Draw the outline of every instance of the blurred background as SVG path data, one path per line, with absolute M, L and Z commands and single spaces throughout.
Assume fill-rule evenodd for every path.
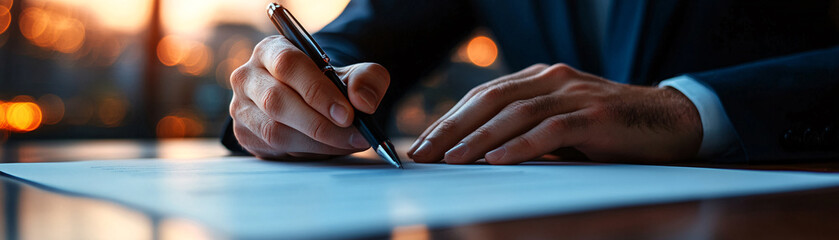
M 272 1 L 170 0 L 0 0 L 0 143 L 37 139 L 172 138 L 218 137 L 228 115 L 228 104 L 232 95 L 228 81 L 230 72 L 247 61 L 255 44 L 264 37 L 277 33 L 265 15 L 265 6 Z M 495 43 L 487 32 L 479 30 L 453 51 L 450 61 L 443 64 L 402 100 L 386 128 L 393 137 L 418 135 L 429 124 L 447 111 L 463 94 L 476 85 L 507 72 Z M 339 15 L 350 0 L 291 0 L 279 2 L 289 8 L 310 32 L 316 32 Z

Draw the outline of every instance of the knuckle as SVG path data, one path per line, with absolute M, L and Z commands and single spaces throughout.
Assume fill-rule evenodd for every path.
M 249 78 L 250 73 L 249 69 L 246 65 L 242 65 L 237 68 L 231 73 L 230 78 L 230 83 L 232 88 L 237 89 L 244 86 L 245 81 Z
M 267 53 L 269 49 L 274 48 L 275 48 L 277 43 L 276 41 L 284 37 L 280 35 L 273 35 L 264 38 L 258 43 L 254 47 L 254 57 L 259 56 L 261 56 Z
M 284 145 L 283 137 L 278 136 L 282 134 L 279 131 L 278 125 L 272 121 L 267 121 L 262 124 L 260 129 L 260 133 L 264 141 L 270 146 L 280 146 Z
M 530 116 L 539 114 L 541 112 L 541 108 L 538 103 L 537 103 L 532 100 L 519 100 L 512 103 L 508 106 L 509 110 L 513 111 L 513 112 L 522 116 Z
M 327 133 L 329 128 L 328 124 L 332 124 L 324 121 L 313 121 L 308 127 L 307 131 L 308 131 L 310 137 L 315 140 L 321 142 L 325 142 L 329 134 Z
M 563 118 L 550 118 L 545 120 L 545 130 L 551 133 L 561 132 L 567 129 L 568 125 L 567 121 Z
M 273 113 L 280 112 L 282 109 L 282 100 L 281 102 L 282 95 L 278 89 L 274 88 L 269 88 L 263 95 L 261 101 L 263 107 L 266 112 Z
M 478 140 L 482 140 L 491 139 L 492 136 L 494 131 L 487 127 L 481 127 L 477 129 L 476 129 L 473 134 L 473 138 Z
M 502 98 L 507 95 L 511 93 L 516 89 L 518 85 L 512 83 L 504 82 L 488 88 L 483 91 L 481 95 L 481 100 L 492 100 Z
M 540 70 L 540 71 L 545 69 L 549 67 L 549 65 L 542 63 L 539 63 L 532 65 L 531 68 L 536 70 Z
M 279 75 L 293 72 L 294 69 L 298 67 L 300 63 L 304 62 L 306 57 L 303 53 L 292 48 L 283 48 L 278 51 L 271 66 L 275 73 Z
M 528 135 L 524 135 L 524 136 L 519 137 L 515 144 L 511 145 L 514 146 L 510 150 L 512 151 L 522 149 L 536 149 L 537 146 L 535 141 L 529 136 Z
M 241 100 L 240 102 L 238 95 L 237 97 L 235 93 L 229 105 L 229 113 L 235 120 L 237 114 L 237 110 L 241 108 Z
M 433 136 L 429 136 L 429 141 L 442 136 L 446 136 L 451 134 L 454 133 L 455 129 L 457 125 L 457 121 L 453 119 L 449 118 L 442 121 L 440 123 L 437 127 L 432 135 Z
M 484 90 L 484 87 L 480 86 L 476 86 L 478 87 L 473 88 L 469 91 L 467 93 L 464 97 L 464 98 L 468 98 L 476 96 L 482 91 Z
M 324 84 L 312 84 L 312 85 L 304 89 L 301 95 L 304 99 L 306 102 L 311 104 L 317 102 L 315 99 L 321 96 L 325 96 L 323 92 L 324 92 Z M 321 102 L 325 102 L 327 101 L 323 101 Z
M 568 65 L 561 63 L 557 64 L 555 64 L 548 67 L 543 71 L 543 75 L 548 76 L 561 77 L 565 77 L 572 76 L 574 75 L 576 71 Z

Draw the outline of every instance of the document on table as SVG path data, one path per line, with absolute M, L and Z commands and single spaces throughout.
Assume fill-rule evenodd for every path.
M 583 211 L 613 207 L 819 188 L 839 185 L 839 174 L 736 170 L 638 165 L 538 163 L 510 166 L 425 164 L 406 163 L 406 170 L 395 169 L 383 163 L 349 158 L 322 162 L 270 162 L 248 157 L 225 157 L 210 159 L 188 160 L 145 159 L 71 162 L 61 163 L 22 163 L 0 164 L 0 171 L 11 177 L 51 190 L 113 201 L 159 215 L 192 219 L 227 237 L 240 238 L 311 238 L 360 237 L 386 234 L 395 227 L 421 224 L 432 228 L 451 225 Z

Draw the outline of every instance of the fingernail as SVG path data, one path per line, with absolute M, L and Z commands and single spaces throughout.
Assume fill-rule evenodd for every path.
M 408 151 L 408 156 L 413 155 L 413 154 L 416 150 L 418 146 L 422 139 L 419 139 L 418 137 L 418 139 L 414 141 Z
M 459 143 L 458 145 L 446 152 L 445 157 L 447 162 L 450 160 L 454 160 L 456 161 L 461 159 L 469 149 L 467 145 L 464 143 Z
M 501 147 L 499 148 L 492 151 L 491 151 L 485 155 L 485 160 L 488 162 L 495 162 L 502 159 L 505 156 L 506 152 L 506 147 Z
M 361 149 L 365 149 L 369 147 L 369 143 L 359 134 L 357 133 L 353 133 L 350 137 L 350 143 L 353 147 Z
M 341 104 L 335 103 L 330 108 L 330 114 L 333 119 L 334 120 L 341 125 L 345 125 L 347 123 L 348 119 L 348 110 L 343 106 Z
M 376 108 L 376 103 L 378 99 L 375 92 L 371 89 L 366 87 L 362 87 L 358 93 L 362 99 L 368 107 L 368 109 L 375 110 Z
M 418 147 L 418 149 L 414 152 L 413 156 L 416 157 L 423 157 L 428 154 L 431 150 L 431 145 L 430 141 L 426 140 Z

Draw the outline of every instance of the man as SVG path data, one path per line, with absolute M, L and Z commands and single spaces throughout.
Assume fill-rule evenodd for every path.
M 839 7 L 839 1 L 809 1 L 801 4 L 788 1 L 614 1 L 604 0 L 582 1 L 542 0 L 517 1 L 467 0 L 394 1 L 354 0 L 336 20 L 314 35 L 339 70 L 349 87 L 348 102 L 305 56 L 281 36 L 270 36 L 257 45 L 251 60 L 231 75 L 234 96 L 229 109 L 233 120 L 223 141 L 235 151 L 237 142 L 247 151 L 261 158 L 321 158 L 352 153 L 369 147 L 359 133 L 351 127 L 352 106 L 368 114 L 387 108 L 419 78 L 448 56 L 451 49 L 477 26 L 484 26 L 493 32 L 511 69 L 523 69 L 476 87 L 420 136 L 407 154 L 417 162 L 471 163 L 482 158 L 492 164 L 514 164 L 552 153 L 562 155 L 565 149 L 574 149 L 596 161 L 657 162 L 696 159 L 747 162 L 799 159 L 836 158 L 839 147 L 836 130 L 839 108 Z

